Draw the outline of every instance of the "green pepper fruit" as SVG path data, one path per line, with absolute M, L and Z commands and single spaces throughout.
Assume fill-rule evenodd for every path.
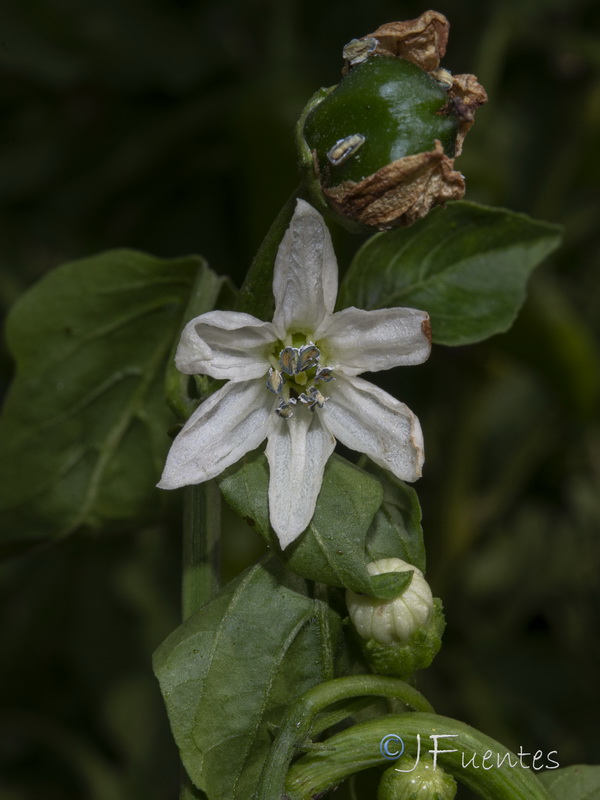
M 346 64 L 341 82 L 330 89 L 322 89 L 313 96 L 301 114 L 296 135 L 304 193 L 319 210 L 333 212 L 340 223 L 354 230 L 367 227 L 383 230 L 412 223 L 426 215 L 433 206 L 463 197 L 465 189 L 464 177 L 454 169 L 454 158 L 460 155 L 464 138 L 473 123 L 475 109 L 487 100 L 485 92 L 473 75 L 452 75 L 438 65 L 445 52 L 449 26 L 444 16 L 429 10 L 415 20 L 385 24 L 368 36 L 351 42 L 344 49 Z
M 459 121 L 454 114 L 444 112 L 448 107 L 448 87 L 441 84 L 413 63 L 395 57 L 375 56 L 366 59 L 352 68 L 334 89 L 309 113 L 304 126 L 304 137 L 309 148 L 316 153 L 322 181 L 328 186 L 334 186 L 348 180 L 358 182 L 390 163 L 409 155 L 413 155 L 434 149 L 436 139 L 440 140 L 444 153 L 451 159 L 454 155 Z

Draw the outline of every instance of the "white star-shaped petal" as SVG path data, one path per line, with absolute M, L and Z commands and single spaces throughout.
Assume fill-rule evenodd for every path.
M 427 359 L 431 348 L 429 318 L 425 312 L 406 307 L 367 311 L 351 307 L 334 314 L 338 277 L 337 265 L 328 229 L 319 213 L 304 201 L 298 200 L 295 213 L 280 245 L 275 263 L 273 285 L 275 308 L 273 322 L 265 322 L 243 312 L 210 311 L 190 321 L 183 330 L 176 356 L 177 368 L 188 374 L 205 374 L 228 382 L 198 407 L 173 442 L 159 486 L 168 490 L 212 479 L 267 439 L 266 455 L 270 466 L 269 495 L 270 522 L 284 549 L 306 529 L 314 513 L 325 467 L 337 441 L 364 454 L 402 480 L 413 481 L 420 477 L 424 458 L 422 435 L 417 417 L 402 403 L 374 385 L 358 377 L 359 373 L 421 363 Z

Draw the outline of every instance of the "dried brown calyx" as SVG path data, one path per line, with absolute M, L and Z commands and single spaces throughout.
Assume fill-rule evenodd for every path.
M 452 169 L 453 161 L 445 155 L 440 143 L 437 139 L 433 150 L 419 154 L 406 156 L 387 165 L 371 176 L 357 183 L 349 181 L 328 189 L 324 189 L 324 193 L 332 207 L 340 214 L 362 224 L 384 230 L 402 225 L 407 226 L 426 215 L 433 206 L 464 197 L 465 181 L 460 173 Z
M 430 10 L 413 20 L 387 23 L 381 26 L 374 32 L 358 40 L 376 40 L 377 44 L 371 52 L 380 54 L 391 55 L 410 61 L 426 71 L 430 72 L 438 68 L 441 59 L 445 55 L 449 34 L 449 23 L 445 16 L 438 12 Z

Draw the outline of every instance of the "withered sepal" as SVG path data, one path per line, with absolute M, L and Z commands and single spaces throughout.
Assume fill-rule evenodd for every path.
M 445 155 L 440 141 L 436 140 L 434 150 L 418 154 L 406 156 L 387 165 L 360 182 L 347 181 L 334 187 L 323 188 L 323 192 L 329 203 L 339 214 L 357 223 L 384 230 L 410 225 L 427 214 L 433 206 L 464 197 L 465 183 L 463 176 L 453 169 L 453 160 Z
M 458 119 L 459 123 L 455 147 L 455 158 L 462 153 L 462 146 L 466 135 L 474 123 L 474 113 L 477 108 L 487 102 L 488 98 L 485 90 L 478 81 L 475 75 L 468 74 L 451 75 L 452 84 L 448 91 L 449 102 L 448 111 Z
M 391 55 L 402 58 L 415 64 L 425 71 L 435 70 L 439 65 L 441 58 L 445 55 L 449 34 L 449 23 L 445 16 L 438 12 L 430 10 L 425 12 L 415 19 L 406 21 L 397 21 L 384 24 L 375 31 L 361 39 L 374 39 L 378 42 L 373 54 Z

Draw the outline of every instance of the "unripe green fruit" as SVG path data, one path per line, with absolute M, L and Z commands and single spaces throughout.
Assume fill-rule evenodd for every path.
M 323 183 L 334 186 L 348 180 L 358 182 L 375 173 L 383 167 L 406 156 L 432 151 L 436 139 L 440 141 L 446 156 L 454 157 L 458 123 L 457 117 L 442 112 L 448 104 L 447 88 L 414 64 L 403 59 L 383 56 L 373 56 L 352 67 L 339 83 L 308 115 L 304 127 L 304 137 L 308 147 L 316 152 Z M 334 149 L 339 142 L 337 154 Z M 339 160 L 333 157 L 339 153 Z M 353 140 L 348 137 L 360 137 Z
M 442 770 L 438 765 L 433 770 L 433 762 L 429 759 L 420 758 L 415 768 L 415 757 L 407 755 L 400 758 L 395 765 L 384 772 L 378 788 L 377 800 L 453 800 L 457 792 L 457 785 L 453 777 Z M 398 769 L 407 771 L 400 773 Z

